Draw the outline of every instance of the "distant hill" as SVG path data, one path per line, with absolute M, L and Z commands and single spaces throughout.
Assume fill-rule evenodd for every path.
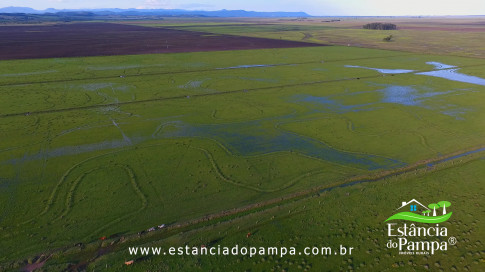
M 0 8 L 0 13 L 19 13 L 32 14 L 36 14 L 43 13 L 42 11 L 38 11 L 34 9 L 27 7 L 6 7 L 4 8 Z
M 32 14 L 61 13 L 72 12 L 76 13 L 83 12 L 88 12 L 97 15 L 112 15 L 135 16 L 139 15 L 144 16 L 148 15 L 153 16 L 188 16 L 192 17 L 196 16 L 217 17 L 309 17 L 311 16 L 304 12 L 260 12 L 240 10 L 230 10 L 208 11 L 200 11 L 177 9 L 112 9 L 108 8 L 104 9 L 93 9 L 59 10 L 50 8 L 45 10 L 37 10 L 26 7 L 6 7 L 4 8 L 0 8 L 0 13 L 17 13 Z

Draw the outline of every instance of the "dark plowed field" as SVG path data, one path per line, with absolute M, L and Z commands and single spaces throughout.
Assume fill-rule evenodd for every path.
M 0 27 L 0 60 L 16 59 L 93 56 L 162 53 L 210 51 L 253 49 L 322 46 L 318 44 L 291 41 L 224 35 L 169 29 L 105 23 L 78 23 L 74 24 L 64 24 L 45 26 L 6 26 Z

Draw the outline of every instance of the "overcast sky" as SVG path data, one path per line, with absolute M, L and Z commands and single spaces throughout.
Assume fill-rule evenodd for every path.
M 241 9 L 253 11 L 304 11 L 311 15 L 354 15 L 367 16 L 372 15 L 376 16 L 397 15 L 485 15 L 485 0 L 0 0 L 0 7 L 16 6 L 21 7 L 29 7 L 42 10 L 48 8 L 64 9 L 124 8 L 144 8 L 210 10 L 228 9 L 233 10 Z

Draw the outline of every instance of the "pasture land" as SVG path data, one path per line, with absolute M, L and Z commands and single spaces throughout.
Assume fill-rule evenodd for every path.
M 312 194 L 302 199 L 291 201 L 235 218 L 230 218 L 212 225 L 199 227 L 174 235 L 169 231 L 124 244 L 117 242 L 113 249 L 117 252 L 100 258 L 89 266 L 90 270 L 108 267 L 112 270 L 122 269 L 126 260 L 136 260 L 133 267 L 134 271 L 161 270 L 197 270 L 209 267 L 216 269 L 236 268 L 241 270 L 258 271 L 374 271 L 388 268 L 406 271 L 442 271 L 480 271 L 484 264 L 483 242 L 484 230 L 480 226 L 483 222 L 483 210 L 480 203 L 484 200 L 483 193 L 484 160 L 480 156 L 463 160 L 456 168 L 458 161 L 442 165 L 432 171 L 425 169 L 373 183 L 365 183 Z M 403 199 L 417 199 L 433 201 L 439 195 L 449 199 L 459 207 L 470 207 L 465 210 L 456 208 L 451 220 L 439 225 L 447 227 L 449 236 L 456 237 L 459 242 L 456 246 L 450 246 L 445 254 L 439 251 L 433 255 L 399 255 L 392 249 L 387 248 L 387 230 L 383 223 Z M 279 256 L 206 256 L 129 256 L 128 247 L 158 247 L 165 253 L 172 247 L 179 248 L 182 244 L 190 247 L 217 246 L 233 248 L 235 244 L 241 247 L 295 247 L 299 253 L 306 247 L 328 247 L 338 251 L 340 246 L 355 247 L 352 256 L 327 255 L 308 256 L 302 254 Z M 92 245 L 92 257 L 96 246 Z M 248 232 L 253 234 L 246 238 Z M 64 267 L 59 264 L 53 267 Z
M 483 16 L 470 16 L 468 17 L 428 17 L 414 18 L 392 17 L 375 17 L 309 18 L 301 20 L 287 19 L 241 19 L 237 21 L 228 22 L 222 19 L 215 22 L 204 19 L 180 20 L 167 20 L 162 23 L 158 21 L 132 22 L 125 22 L 149 26 L 160 26 L 186 30 L 201 31 L 223 34 L 233 34 L 251 37 L 260 37 L 327 44 L 381 49 L 420 53 L 435 55 L 449 55 L 466 56 L 476 58 L 485 58 L 485 51 L 482 37 L 485 31 L 485 21 Z M 362 25 L 374 22 L 392 23 L 398 25 L 398 30 L 387 31 L 383 30 L 372 30 L 362 29 Z M 393 37 L 392 42 L 386 42 L 382 39 L 392 33 Z
M 238 264 L 238 269 L 277 270 L 285 269 L 378 270 L 393 267 L 476 270 L 483 265 L 483 231 L 478 227 L 483 217 L 483 154 L 484 140 L 485 59 L 422 54 L 341 46 L 312 46 L 307 47 L 184 53 L 14 60 L 0 61 L 0 206 L 0 253 L 0 270 L 14 270 L 40 264 L 48 271 L 107 268 L 113 271 L 123 269 L 124 262 L 134 258 L 134 271 L 158 270 L 233 269 Z M 401 202 L 412 198 L 434 201 L 438 198 L 452 199 L 454 215 L 446 225 L 459 242 L 444 255 L 424 256 L 400 256 L 386 248 L 385 220 Z M 148 245 L 165 247 L 187 245 L 193 246 L 210 245 L 301 246 L 340 245 L 357 246 L 353 257 L 230 257 L 132 257 L 126 247 Z M 162 223 L 166 228 L 147 233 L 141 233 Z M 478 151 L 468 156 L 460 156 L 468 151 Z M 455 155 L 459 156 L 450 161 L 442 161 Z

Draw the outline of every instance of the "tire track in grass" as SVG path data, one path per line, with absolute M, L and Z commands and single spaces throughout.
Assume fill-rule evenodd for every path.
M 91 157 L 88 158 L 80 162 L 75 164 L 69 168 L 59 180 L 57 184 L 54 187 L 48 199 L 45 207 L 43 211 L 36 216 L 20 224 L 26 224 L 33 221 L 34 219 L 38 217 L 43 216 L 50 210 L 54 203 L 55 198 L 56 198 L 61 186 L 66 182 L 66 180 L 71 173 L 75 169 L 85 163 L 91 160 L 92 160 L 105 156 L 125 151 L 127 150 L 119 150 L 117 151 L 111 152 Z
M 59 180 L 57 184 L 54 187 L 47 201 L 47 203 L 43 211 L 36 216 L 20 224 L 26 224 L 33 221 L 36 218 L 45 215 L 50 210 L 54 203 L 55 198 L 56 198 L 61 186 L 65 183 L 68 177 L 76 168 L 89 161 L 106 156 L 111 155 L 122 152 L 125 152 L 133 149 L 123 149 L 119 150 L 91 157 L 90 157 L 75 164 L 68 169 Z M 137 183 L 132 181 L 132 185 L 134 186 L 135 190 L 140 197 L 143 197 L 143 201 L 145 206 L 147 205 L 147 201 Z M 165 145 L 163 144 L 156 144 L 154 145 L 148 145 L 142 148 L 150 148 Z M 131 176 L 135 178 L 134 174 L 128 166 L 127 168 L 131 178 Z
M 309 40 L 314 37 L 311 33 L 307 32 L 300 32 L 305 36 L 300 40 L 305 41 Z
M 104 155 L 100 155 L 100 156 L 91 157 L 71 166 L 63 175 L 55 186 L 49 198 L 48 199 L 46 206 L 43 211 L 39 214 L 39 216 L 43 216 L 44 215 L 49 211 L 53 204 L 57 194 L 60 188 L 65 182 L 67 178 L 73 170 L 88 161 L 95 158 L 103 156 Z M 33 219 L 30 220 L 25 223 L 32 221 Z
M 141 207 L 137 210 L 133 212 L 129 213 L 110 222 L 104 225 L 96 230 L 91 234 L 85 237 L 85 241 L 92 237 L 97 235 L 111 226 L 135 215 L 146 209 L 148 205 L 148 201 L 146 197 L 141 190 L 138 183 L 137 184 L 136 176 L 133 170 L 127 165 L 118 165 L 116 166 L 121 167 L 126 171 L 130 178 L 130 181 L 134 190 L 137 194 L 141 202 Z
M 72 185 L 70 190 L 66 197 L 65 204 L 65 209 L 63 213 L 54 221 L 58 220 L 67 215 L 73 208 L 74 196 L 78 187 L 81 182 L 85 177 L 87 175 L 93 172 L 102 169 L 109 167 L 98 167 L 93 169 L 92 169 L 81 174 L 75 181 Z M 140 209 L 137 212 L 137 213 L 146 208 L 148 204 L 148 202 L 145 196 L 141 190 L 136 180 L 136 177 L 133 170 L 129 166 L 125 165 L 115 165 L 112 167 L 118 167 L 123 169 L 130 178 L 130 182 L 142 205 Z
M 157 126 L 155 130 L 151 135 L 152 138 L 157 138 L 162 130 L 166 127 L 172 125 L 176 123 L 172 121 L 164 121 L 166 122 L 161 122 L 159 126 Z M 150 121 L 150 119 L 147 119 L 143 121 Z M 177 117 L 182 117 L 180 116 L 174 116 Z
M 213 157 L 211 153 L 207 150 L 202 148 L 194 147 L 189 147 L 191 148 L 199 150 L 203 152 L 211 164 L 217 175 L 221 179 L 225 182 L 235 186 L 255 191 L 260 192 L 270 193 L 280 191 L 288 188 L 294 185 L 303 179 L 326 172 L 325 170 L 318 170 L 310 171 L 297 177 L 292 179 L 283 185 L 279 187 L 272 189 L 263 189 L 236 181 L 227 177 L 222 171 Z
M 347 130 L 352 133 L 355 133 L 354 126 L 353 122 L 349 119 L 345 120 L 347 121 Z
M 431 151 L 435 153 L 438 153 L 438 151 L 431 147 L 428 143 L 426 137 L 422 134 L 418 132 L 415 132 L 416 135 L 420 138 L 420 142 L 422 146 Z
M 353 151 L 340 148 L 342 147 L 337 147 L 327 142 L 322 139 L 314 139 L 323 145 L 338 151 L 350 154 L 373 156 L 381 158 L 386 159 L 392 160 L 392 158 L 386 156 L 373 153 L 365 152 Z M 311 138 L 310 136 L 281 128 L 281 125 L 297 122 L 300 122 L 304 120 L 315 120 L 326 119 L 329 117 L 319 117 L 315 118 L 303 119 L 297 120 L 285 121 L 274 124 L 274 128 L 282 132 L 283 132 L 295 135 L 299 137 L 307 138 Z M 355 169 L 362 169 L 355 166 L 351 166 L 346 164 L 334 162 L 318 158 L 324 161 L 338 165 L 348 167 Z M 307 156 L 307 155 L 296 152 L 300 155 Z M 340 118 L 345 120 L 347 118 Z
M 219 119 L 216 117 L 217 111 L 216 109 L 212 111 L 211 118 L 214 119 Z
M 127 136 L 116 122 L 114 119 L 110 118 L 113 124 L 120 132 L 125 142 L 129 143 L 130 145 L 134 145 L 133 144 L 130 138 Z
M 102 168 L 98 167 L 100 168 L 95 168 L 85 172 L 80 175 L 73 183 L 67 195 L 66 194 L 65 207 L 63 213 L 57 218 L 52 221 L 54 222 L 63 218 L 69 213 L 72 208 L 75 191 L 77 190 L 78 186 L 85 176 L 95 171 L 102 169 Z
M 282 205 L 290 201 L 294 201 L 299 199 L 303 199 L 321 195 L 322 191 L 327 192 L 337 188 L 347 187 L 362 183 L 357 181 L 366 180 L 366 182 L 376 182 L 385 180 L 391 177 L 403 176 L 419 169 L 429 172 L 441 171 L 436 168 L 430 170 L 425 167 L 431 162 L 439 163 L 448 158 L 452 158 L 458 154 L 462 154 L 469 150 L 474 150 L 478 148 L 476 147 L 465 150 L 462 150 L 449 154 L 444 157 L 436 157 L 421 161 L 413 165 L 391 171 L 386 171 L 373 175 L 366 175 L 353 177 L 331 185 L 319 186 L 295 193 L 271 199 L 266 201 L 250 204 L 246 206 L 223 211 L 211 214 L 183 222 L 177 223 L 166 227 L 164 232 L 157 232 L 156 236 L 150 236 L 150 241 L 154 241 L 157 237 L 165 237 L 168 235 L 172 236 L 182 232 L 200 229 L 208 224 L 212 224 L 233 218 L 238 218 L 247 214 L 255 213 L 266 210 L 276 205 Z M 115 240 L 110 244 L 115 246 L 116 253 L 126 249 L 130 245 L 129 241 L 140 241 L 140 236 L 135 233 L 124 237 L 123 243 Z M 64 252 L 73 247 L 65 247 L 52 251 L 51 253 L 56 253 L 60 255 Z M 475 160 L 473 157 L 470 161 L 453 165 L 452 167 L 457 167 Z M 99 241 L 91 241 L 89 245 L 99 244 Z M 63 244 L 69 244 L 68 240 Z M 478 147 L 483 148 L 483 145 Z

